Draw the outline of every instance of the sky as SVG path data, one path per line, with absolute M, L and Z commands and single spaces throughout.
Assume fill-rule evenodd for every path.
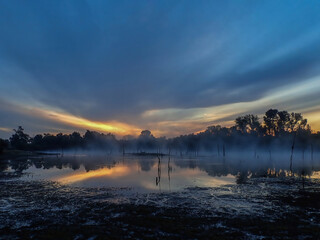
M 302 113 L 315 131 L 320 129 L 320 2 L 316 0 L 242 0 L 176 1 L 124 0 L 107 1 L 101 0 L 52 0 L 0 0 L 0 137 L 7 138 L 12 134 L 12 129 L 20 125 L 32 136 L 38 133 L 79 132 L 84 133 L 86 129 L 113 133 L 117 136 L 138 135 L 142 129 L 150 129 L 154 135 L 170 137 L 200 131 L 211 125 L 231 126 L 237 116 L 252 113 L 261 116 L 270 108 Z

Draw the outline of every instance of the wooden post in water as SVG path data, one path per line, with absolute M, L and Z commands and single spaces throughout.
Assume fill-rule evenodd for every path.
M 172 170 L 172 168 L 170 164 L 170 156 L 169 154 L 168 165 L 168 179 L 169 187 L 169 191 L 171 191 L 171 187 L 170 182 L 171 182 L 171 178 L 170 174 Z
M 305 189 L 305 171 L 303 167 L 302 172 L 302 185 L 304 191 Z
M 161 177 L 161 161 L 159 155 L 157 156 L 158 158 L 158 176 L 156 178 L 156 186 L 159 186 L 159 190 L 161 191 L 161 187 L 160 183 Z
M 291 177 L 293 174 L 292 168 L 293 156 L 294 149 L 295 145 L 296 133 L 295 131 L 292 145 L 291 152 L 290 163 L 290 167 Z
M 314 166 L 313 163 L 314 165 L 313 160 L 313 144 L 311 144 L 311 161 L 312 171 L 314 168 Z

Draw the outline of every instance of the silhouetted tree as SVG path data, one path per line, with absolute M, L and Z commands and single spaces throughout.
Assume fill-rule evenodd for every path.
M 0 138 L 0 155 L 2 153 L 4 149 L 8 148 L 9 144 L 10 143 L 6 140 Z
M 277 133 L 281 135 L 285 133 L 287 130 L 289 126 L 290 118 L 290 114 L 286 111 L 280 111 L 278 112 L 277 129 Z
M 290 115 L 287 111 L 279 111 L 276 109 L 270 109 L 265 113 L 264 120 L 264 125 L 268 134 L 271 135 L 277 136 L 282 135 L 287 132 L 294 132 L 300 129 L 305 129 L 306 131 L 309 127 L 307 124 L 307 120 L 303 118 L 302 114 L 300 113 L 296 113 L 292 112 Z
M 276 135 L 276 131 L 277 123 L 279 117 L 278 116 L 278 110 L 276 109 L 269 109 L 265 114 L 265 116 L 263 117 L 266 130 L 269 135 Z
M 148 130 L 144 130 L 142 131 L 141 132 L 141 133 L 139 137 L 142 138 L 147 138 L 152 137 L 154 136 L 150 133 L 152 132 Z
M 289 130 L 290 128 L 291 132 L 296 131 L 300 129 L 305 129 L 306 131 L 309 127 L 307 123 L 307 119 L 304 119 L 301 113 L 296 113 L 292 112 L 290 116 L 289 125 Z
M 24 130 L 20 125 L 17 130 L 15 129 L 13 129 L 15 133 L 10 137 L 10 143 L 13 148 L 20 150 L 25 150 L 28 148 L 28 144 L 30 140 L 30 138 L 28 134 L 24 133 Z
M 43 143 L 43 136 L 40 134 L 38 134 L 34 137 L 33 137 L 32 141 L 31 139 L 32 145 L 34 150 L 40 150 L 44 148 Z
M 252 133 L 254 132 L 259 133 L 260 129 L 260 124 L 259 119 L 257 115 L 248 114 L 248 115 L 238 117 L 235 121 L 237 130 L 241 131 L 242 134 L 247 133 Z
M 73 132 L 69 137 L 71 146 L 74 147 L 81 147 L 83 143 L 83 141 L 81 140 L 83 140 L 79 132 Z M 68 139 L 63 138 L 63 135 L 61 141 L 63 142 L 67 140 Z
M 151 131 L 147 130 L 143 130 L 140 135 L 138 139 L 138 150 L 142 151 L 143 152 L 147 150 L 155 150 L 156 146 L 156 141 L 155 137 L 151 134 Z
M 286 111 L 279 111 L 276 109 L 270 109 L 265 113 L 262 124 L 256 115 L 251 114 L 240 116 L 235 119 L 235 125 L 230 127 L 223 127 L 219 125 L 206 127 L 208 128 L 204 131 L 195 134 L 183 135 L 169 139 L 153 136 L 150 130 L 143 130 L 138 138 L 126 136 L 119 140 L 111 133 L 106 134 L 93 131 L 87 130 L 83 136 L 78 132 L 74 132 L 70 134 L 59 133 L 55 135 L 47 133 L 43 134 L 38 134 L 31 139 L 21 126 L 16 130 L 10 139 L 11 148 L 26 150 L 61 150 L 74 148 L 91 149 L 99 149 L 105 151 L 109 154 L 115 149 L 120 150 L 123 154 L 127 152 L 134 151 L 160 153 L 164 151 L 170 154 L 176 154 L 181 155 L 188 154 L 197 155 L 199 151 L 216 152 L 218 156 L 223 156 L 223 149 L 228 152 L 234 150 L 241 151 L 247 148 L 253 150 L 255 155 L 257 147 L 267 148 L 271 157 L 271 148 L 281 142 L 281 147 L 291 149 L 294 141 L 295 148 L 302 150 L 312 148 L 312 152 L 320 151 L 320 133 L 312 133 L 311 129 L 307 122 L 300 113 L 292 113 L 290 114 Z

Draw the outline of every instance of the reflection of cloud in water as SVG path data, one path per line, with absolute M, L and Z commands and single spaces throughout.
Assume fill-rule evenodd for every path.
M 317 171 L 313 172 L 313 174 L 309 177 L 316 179 L 320 179 L 320 171 Z
M 112 168 L 104 168 L 87 172 L 85 172 L 73 174 L 55 179 L 52 179 L 63 183 L 73 183 L 86 180 L 92 178 L 105 177 L 107 176 L 111 178 L 115 178 L 120 177 L 126 175 L 130 172 L 130 170 L 128 166 L 119 165 Z
M 228 175 L 223 177 L 218 177 L 212 178 L 207 179 L 207 181 L 203 181 L 203 179 L 196 179 L 196 183 L 195 185 L 199 184 L 199 186 L 209 187 L 213 187 L 225 185 L 230 184 L 234 184 L 235 180 L 234 181 L 235 177 L 233 175 L 229 174 Z
M 190 187 L 219 187 L 223 185 L 236 183 L 236 177 L 241 176 L 246 178 L 257 177 L 284 177 L 288 175 L 288 170 L 282 166 L 288 166 L 277 158 L 269 164 L 261 164 L 261 157 L 258 162 L 249 161 L 248 158 L 232 157 L 225 159 L 221 159 L 212 157 L 208 158 L 190 158 L 170 157 L 172 158 L 164 157 L 160 159 L 160 180 L 157 185 L 156 178 L 159 178 L 159 169 L 158 158 L 154 157 L 118 156 L 98 156 L 94 155 L 90 156 L 83 155 L 70 157 L 66 156 L 62 158 L 51 157 L 28 159 L 25 161 L 11 161 L 2 169 L 19 173 L 27 173 L 21 176 L 22 180 L 51 180 L 60 182 L 64 184 L 69 184 L 86 187 L 126 187 L 133 188 L 139 191 L 178 191 Z M 294 173 L 296 177 L 305 176 L 320 179 L 320 166 L 316 164 L 312 166 L 305 161 L 305 165 L 303 169 L 297 165 L 294 169 Z
M 142 178 L 140 183 L 143 188 L 151 190 L 155 190 L 157 189 L 165 191 L 176 190 L 180 190 L 187 187 L 191 187 L 195 186 L 202 187 L 216 187 L 228 184 L 235 184 L 235 177 L 231 175 L 228 175 L 224 177 L 215 177 L 209 176 L 207 172 L 204 171 L 197 167 L 191 168 L 184 168 L 177 165 L 174 162 L 172 165 L 172 171 L 171 175 L 170 180 L 168 174 L 162 174 L 161 179 L 160 185 L 156 187 L 156 180 L 157 164 L 154 164 L 149 172 L 145 172 L 145 178 Z M 167 160 L 162 159 L 161 166 L 163 173 L 167 171 Z M 146 181 L 151 178 L 154 181 Z M 146 176 L 150 176 L 148 179 Z
M 74 171 L 69 171 L 62 174 L 56 173 L 57 175 L 50 177 L 50 180 L 57 181 L 66 184 L 75 184 L 81 186 L 101 186 L 134 187 L 152 191 L 153 190 L 161 190 L 165 191 L 176 190 L 180 190 L 186 187 L 191 187 L 195 186 L 204 187 L 213 187 L 233 183 L 235 182 L 233 176 L 221 177 L 213 177 L 195 165 L 193 168 L 179 166 L 173 162 L 170 166 L 171 170 L 170 179 L 167 173 L 168 169 L 168 160 L 164 158 L 160 162 L 162 173 L 160 186 L 156 184 L 156 179 L 158 171 L 158 165 L 154 159 L 129 159 L 124 163 L 117 163 L 107 167 L 100 164 L 96 165 L 92 162 L 91 170 L 87 171 L 85 166 L 82 166 L 78 169 Z

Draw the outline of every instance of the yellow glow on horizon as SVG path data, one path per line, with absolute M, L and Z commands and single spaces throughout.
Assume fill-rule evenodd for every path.
M 51 111 L 44 111 L 44 113 L 48 118 L 65 123 L 75 126 L 83 128 L 87 128 L 104 131 L 105 132 L 109 132 L 116 133 L 122 135 L 129 134 L 127 133 L 132 133 L 136 134 L 142 130 L 139 129 L 134 127 L 127 124 L 121 123 L 116 121 L 108 122 L 98 122 L 79 117 L 64 113 L 59 113 Z
M 40 116 L 44 118 L 52 120 L 56 122 L 64 123 L 68 125 L 85 129 L 101 131 L 106 132 L 110 132 L 119 135 L 136 135 L 140 134 L 141 130 L 135 126 L 123 123 L 117 121 L 103 122 L 94 121 L 84 118 L 72 115 L 68 113 L 51 110 L 40 108 L 30 108 L 29 110 L 33 115 Z
M 165 136 L 171 137 L 203 131 L 210 125 L 220 125 L 228 127 L 232 126 L 236 117 L 240 115 L 251 113 L 256 113 L 261 115 L 270 108 L 275 108 L 302 113 L 307 120 L 313 130 L 320 131 L 320 115 L 319 100 L 313 99 L 312 103 L 305 103 L 303 99 L 311 95 L 316 96 L 320 91 L 320 77 L 318 76 L 298 83 L 292 84 L 279 88 L 272 89 L 264 96 L 256 100 L 245 102 L 238 102 L 208 107 L 196 108 L 177 108 L 155 109 L 147 110 L 133 119 L 136 125 L 129 124 L 115 120 L 111 121 L 95 121 L 66 112 L 60 109 L 56 109 L 36 102 L 25 103 L 17 102 L 5 102 L 5 105 L 13 111 L 36 118 L 49 120 L 52 125 L 55 123 L 61 123 L 68 128 L 77 127 L 77 129 L 92 130 L 103 132 L 110 132 L 119 136 L 129 135 L 138 136 L 143 129 L 149 129 L 155 137 Z M 4 126 L 0 131 L 12 131 Z M 59 124 L 57 128 L 62 126 Z
M 103 122 L 90 120 L 85 118 L 73 115 L 69 113 L 65 112 L 60 109 L 56 109 L 48 106 L 33 102 L 28 105 L 25 102 L 24 104 L 17 102 L 13 101 L 11 102 L 5 102 L 12 110 L 20 114 L 26 115 L 42 119 L 47 119 L 58 123 L 62 123 L 67 125 L 79 128 L 86 130 L 92 130 L 106 132 L 110 132 L 114 134 L 122 136 L 127 135 L 139 135 L 142 129 L 133 125 L 127 124 L 116 120 Z M 11 131 L 12 130 L 3 127 L 0 130 L 5 131 Z
M 185 109 L 179 108 L 155 109 L 145 111 L 142 115 L 143 118 L 153 120 L 156 127 L 159 132 L 163 133 L 167 132 L 165 128 L 174 129 L 181 132 L 182 129 L 188 130 L 188 132 L 197 132 L 205 130 L 207 126 L 214 125 L 231 126 L 238 115 L 254 112 L 259 112 L 262 108 L 265 112 L 270 108 L 277 108 L 277 106 L 287 102 L 292 103 L 291 110 L 294 106 L 294 102 L 298 99 L 313 94 L 320 93 L 320 77 L 318 76 L 305 81 L 280 88 L 274 89 L 265 96 L 257 100 L 246 102 L 238 102 L 210 107 Z M 311 126 L 313 130 L 320 131 L 320 110 L 309 112 L 304 109 L 296 109 L 295 112 L 301 112 Z M 185 130 L 183 134 L 187 134 Z
M 125 166 L 117 166 L 110 169 L 108 168 L 104 168 L 96 170 L 92 170 L 88 172 L 85 172 L 74 174 L 73 173 L 70 175 L 58 178 L 52 180 L 58 181 L 64 183 L 73 183 L 85 180 L 92 178 L 106 177 L 106 176 L 114 178 L 120 177 L 128 174 L 130 171 L 129 167 Z
M 308 119 L 308 124 L 310 124 L 313 130 L 320 131 L 320 110 L 317 111 L 309 112 L 305 114 L 304 113 L 304 117 Z

